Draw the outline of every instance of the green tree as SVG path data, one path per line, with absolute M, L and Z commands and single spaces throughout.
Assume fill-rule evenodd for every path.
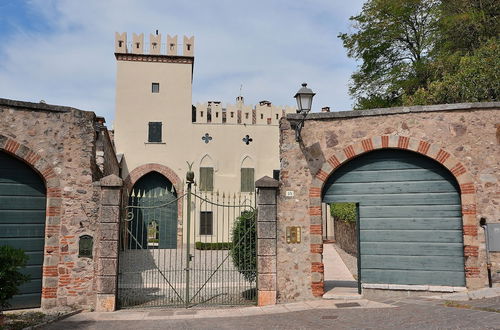
M 459 57 L 457 68 L 450 72 L 444 72 L 442 78 L 431 83 L 425 88 L 421 88 L 412 95 L 404 95 L 403 100 L 405 105 L 418 105 L 451 103 L 470 102 L 495 101 L 500 99 L 500 49 L 499 44 L 495 38 L 493 38 L 471 54 Z M 452 59 L 453 55 L 446 58 Z
M 256 245 L 256 212 L 252 211 L 243 211 L 240 216 L 235 221 L 232 231 L 232 240 L 231 255 L 234 265 L 247 281 L 252 282 L 256 280 L 257 272 Z
M 355 32 L 350 34 L 344 33 L 339 35 L 343 42 L 349 56 L 361 61 L 358 70 L 352 74 L 350 93 L 356 100 L 355 109 L 363 109 L 407 105 L 489 101 L 498 101 L 500 92 L 499 86 L 498 47 L 500 32 L 500 1 L 496 0 L 367 0 L 360 14 L 351 18 Z
M 420 88 L 426 86 L 430 75 L 428 64 L 436 37 L 439 4 L 438 0 L 369 0 L 364 5 L 362 11 L 359 15 L 350 18 L 356 31 L 352 33 L 342 33 L 338 35 L 347 51 L 348 56 L 361 61 L 357 71 L 351 75 L 352 81 L 348 92 L 356 99 L 355 108 L 360 109 L 401 105 L 403 93 L 412 94 Z

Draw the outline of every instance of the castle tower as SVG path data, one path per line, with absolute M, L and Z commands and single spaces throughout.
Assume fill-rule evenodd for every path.
M 177 139 L 188 133 L 182 129 L 181 123 L 191 123 L 192 101 L 192 82 L 194 58 L 194 37 L 183 37 L 182 54 L 177 54 L 177 36 L 167 35 L 167 45 L 161 45 L 161 35 L 157 33 L 149 35 L 149 43 L 144 45 L 144 34 L 132 34 L 132 44 L 127 44 L 127 33 L 115 33 L 115 55 L 117 63 L 116 86 L 115 141 L 117 152 L 124 154 L 124 172 L 131 170 L 139 166 L 146 160 L 150 163 L 159 162 L 165 156 L 166 150 L 171 150 Z

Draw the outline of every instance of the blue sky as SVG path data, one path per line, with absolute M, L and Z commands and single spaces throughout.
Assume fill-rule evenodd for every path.
M 144 33 L 146 37 L 158 29 L 165 39 L 167 34 L 195 36 L 195 68 L 193 86 L 193 103 L 215 100 L 233 103 L 243 84 L 242 93 L 248 105 L 265 99 L 280 105 L 294 105 L 293 96 L 304 80 L 317 94 L 313 103 L 313 111 L 319 111 L 322 106 L 329 106 L 334 110 L 349 110 L 353 102 L 347 93 L 350 74 L 356 69 L 356 63 L 348 58 L 337 35 L 350 30 L 349 17 L 360 12 L 363 0 L 301 0 L 234 1 L 224 0 L 157 1 L 121 0 L 0 0 L 0 97 L 37 102 L 44 99 L 47 103 L 65 105 L 92 111 L 106 117 L 110 124 L 114 117 L 114 91 L 115 83 L 114 32 L 129 32 Z

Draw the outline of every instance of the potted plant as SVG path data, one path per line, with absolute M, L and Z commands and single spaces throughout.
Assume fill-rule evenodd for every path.
M 24 283 L 29 281 L 30 277 L 20 272 L 20 269 L 25 266 L 29 257 L 24 252 L 22 249 L 16 249 L 10 246 L 0 246 L 0 325 L 3 325 L 5 318 L 3 312 L 4 309 L 10 306 L 9 301 L 13 296 L 19 292 L 19 286 Z

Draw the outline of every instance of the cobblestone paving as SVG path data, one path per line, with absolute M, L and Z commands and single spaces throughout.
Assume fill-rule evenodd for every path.
M 445 307 L 443 301 L 415 298 L 416 299 L 386 300 L 381 302 L 393 305 L 393 308 L 374 308 L 370 309 L 360 308 L 317 309 L 284 313 L 272 313 L 264 315 L 228 316 L 228 311 L 224 312 L 225 317 L 203 318 L 196 318 L 196 310 L 188 310 L 185 319 L 171 319 L 153 320 L 141 319 L 119 320 L 96 320 L 73 317 L 49 326 L 46 329 L 162 329 L 500 329 L 500 313 L 475 310 L 465 308 Z M 470 305 L 500 309 L 498 297 L 467 302 Z

